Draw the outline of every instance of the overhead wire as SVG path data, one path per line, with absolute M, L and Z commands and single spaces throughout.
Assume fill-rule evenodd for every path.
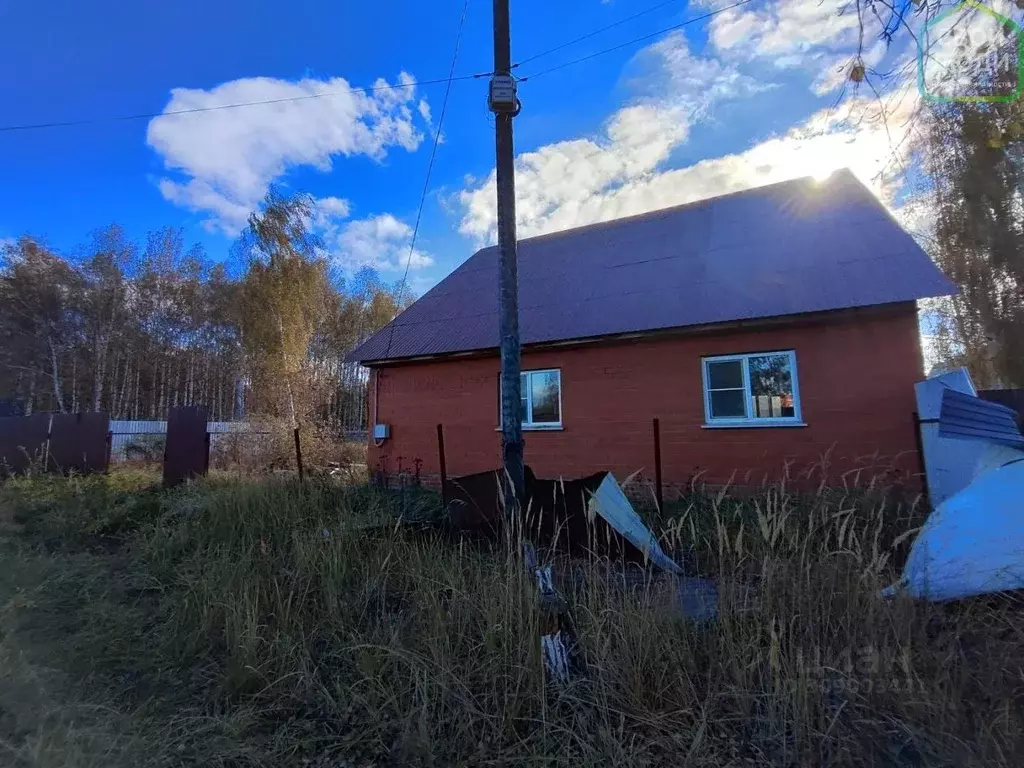
M 398 90 L 420 86 L 445 83 L 450 87 L 451 82 L 475 79 L 490 76 L 490 72 L 394 84 L 385 84 L 363 87 L 352 87 L 345 90 L 322 92 L 282 98 L 225 104 L 166 111 L 70 120 L 14 125 L 0 126 L 0 132 L 10 132 L 94 124 L 109 122 L 119 122 L 216 111 L 221 110 L 301 101 L 322 98 L 327 98 L 355 93 L 369 93 L 386 90 Z
M 665 1 L 635 13 L 605 26 L 599 28 L 551 48 L 532 55 L 512 65 L 512 69 L 516 68 L 571 46 L 648 14 L 681 1 L 682 0 L 665 0 Z
M 457 79 L 454 74 L 457 63 L 470 0 L 464 0 L 449 75 L 435 132 L 423 187 L 420 198 L 405 266 L 399 289 L 396 298 L 396 309 L 400 310 L 417 239 L 433 168 L 440 140 L 442 128 L 448 104 L 452 82 Z M 387 351 L 389 355 L 393 339 L 395 322 L 391 322 Z
M 536 78 L 598 57 L 671 32 L 711 18 L 721 13 L 749 4 L 755 0 L 739 0 L 739 1 L 688 19 L 682 22 L 601 50 L 529 75 L 517 78 L 522 82 Z
M 431 79 L 392 84 L 388 83 L 362 87 L 350 87 L 344 90 L 321 92 L 288 97 L 161 111 L 44 122 L 7 125 L 0 125 L 0 133 L 5 133 L 116 122 L 122 122 L 276 104 L 339 96 L 355 93 L 370 93 L 386 90 L 395 90 L 446 83 L 446 94 L 452 82 L 472 80 L 490 76 L 492 71 L 472 74 Z M 755 0 L 740 0 L 732 4 L 716 9 L 678 24 L 653 32 L 519 79 L 523 81 L 541 76 L 565 68 L 702 21 L 729 10 L 748 4 Z M 667 6 L 680 0 L 666 0 L 662 2 L 549 49 L 534 54 L 514 64 L 513 69 L 547 56 Z M 461 43 L 462 29 L 459 34 Z

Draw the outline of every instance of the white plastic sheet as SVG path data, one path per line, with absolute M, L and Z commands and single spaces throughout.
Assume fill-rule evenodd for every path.
M 963 368 L 916 383 L 915 389 L 918 412 L 921 420 L 920 429 L 928 491 L 933 504 L 939 505 L 967 486 L 975 477 L 974 469 L 979 457 L 985 453 L 987 446 L 984 442 L 943 437 L 939 433 L 939 421 L 943 393 L 948 389 L 972 395 L 976 395 L 976 390 L 967 370 Z
M 588 513 L 592 516 L 596 513 L 600 514 L 611 526 L 638 549 L 655 565 L 672 573 L 681 574 L 682 570 L 661 548 L 655 536 L 640 518 L 612 474 L 608 473 L 588 503 Z
M 911 549 L 900 588 L 912 595 L 935 601 L 949 600 L 983 594 L 1024 588 L 1024 458 L 985 472 L 963 490 L 943 502 L 930 516 Z

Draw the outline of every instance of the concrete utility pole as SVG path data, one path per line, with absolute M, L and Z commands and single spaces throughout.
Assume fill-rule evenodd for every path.
M 514 504 L 508 506 L 506 511 L 515 512 L 524 499 L 524 471 L 521 417 L 520 348 L 518 313 L 518 279 L 514 168 L 513 120 L 521 108 L 516 93 L 516 83 L 511 74 L 511 56 L 509 0 L 493 0 L 494 53 L 494 73 L 490 82 L 489 107 L 495 113 L 498 243 L 500 256 L 499 277 L 501 377 L 501 406 L 503 465 L 515 497 Z

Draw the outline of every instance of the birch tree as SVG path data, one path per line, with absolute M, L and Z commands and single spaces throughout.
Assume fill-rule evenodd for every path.
M 243 286 L 243 334 L 256 390 L 262 395 L 264 406 L 273 410 L 286 412 L 293 426 L 298 426 L 300 416 L 310 412 L 310 403 L 300 390 L 300 375 L 306 367 L 313 335 L 325 312 L 327 301 L 327 264 L 322 255 L 322 244 L 309 228 L 313 202 L 306 196 L 285 197 L 271 189 L 260 211 L 251 214 L 248 228 L 241 241 L 241 249 L 249 263 Z

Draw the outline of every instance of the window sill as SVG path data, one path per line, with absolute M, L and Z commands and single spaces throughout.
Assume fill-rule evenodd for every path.
M 714 424 L 706 424 L 702 425 L 702 429 L 739 429 L 752 428 L 756 429 L 775 428 L 800 428 L 809 426 L 806 422 L 772 422 L 762 423 L 750 421 L 740 422 Z
M 557 431 L 563 431 L 565 427 L 561 424 L 541 425 L 527 425 L 523 424 L 521 428 L 523 432 L 534 432 Z M 499 427 L 494 431 L 501 432 L 503 428 Z

